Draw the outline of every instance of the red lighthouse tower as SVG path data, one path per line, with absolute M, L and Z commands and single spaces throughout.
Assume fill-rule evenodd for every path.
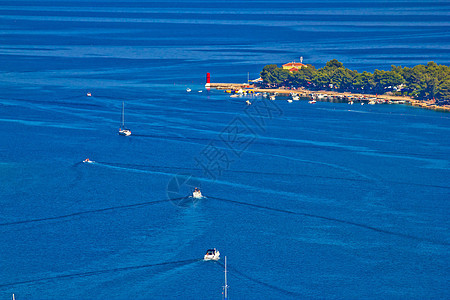
M 210 87 L 210 73 L 208 73 L 210 72 L 206 73 L 206 82 L 205 87 L 208 88 Z

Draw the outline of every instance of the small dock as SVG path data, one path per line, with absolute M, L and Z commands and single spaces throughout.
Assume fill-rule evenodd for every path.
M 223 90 L 233 95 L 242 93 L 247 94 L 252 94 L 263 93 L 271 95 L 275 95 L 285 97 L 296 95 L 302 98 L 306 98 L 324 102 L 346 103 L 377 104 L 406 104 L 418 107 L 439 111 L 450 112 L 450 105 L 439 106 L 429 101 L 423 101 L 404 96 L 384 95 L 375 95 L 345 92 L 325 91 L 311 91 L 300 88 L 296 89 L 274 88 L 275 89 L 265 88 L 260 88 L 256 87 L 252 84 L 222 83 L 210 83 L 210 87 L 219 90 Z

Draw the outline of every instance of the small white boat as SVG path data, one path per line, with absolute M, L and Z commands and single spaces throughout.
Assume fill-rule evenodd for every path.
M 202 90 L 197 91 L 200 93 L 201 93 L 204 91 Z
M 348 104 L 353 105 L 354 102 L 353 101 L 349 101 Z
M 271 99 L 269 100 L 275 100 L 276 98 L 276 96 L 275 95 L 271 95 L 269 98 Z
M 364 102 L 361 102 L 361 105 L 364 105 Z
M 373 101 L 369 101 L 368 104 L 371 105 L 375 105 L 376 103 L 376 102 L 372 100 Z
M 248 100 L 246 100 L 246 104 L 249 105 L 253 104 Z
M 131 135 L 131 131 L 130 130 L 125 128 L 124 121 L 124 103 L 123 101 L 122 110 L 122 127 L 125 129 L 120 128 L 119 131 L 119 135 L 125 136 L 129 136 Z
M 316 102 L 316 100 L 311 100 L 307 103 L 311 104 L 315 104 Z
M 87 158 L 82 162 L 85 163 L 94 163 L 94 161 L 92 161 L 88 158 Z
M 205 255 L 204 256 L 204 260 L 216 260 L 216 261 L 220 259 L 220 252 L 215 248 L 213 249 L 208 249 Z
M 288 103 L 292 103 L 294 101 L 292 99 L 288 99 L 287 101 Z
M 188 88 L 187 87 L 186 92 L 191 92 L 191 90 L 192 89 Z
M 119 135 L 125 136 L 129 136 L 131 135 L 131 131 L 127 129 L 119 129 Z
M 192 197 L 196 199 L 200 199 L 203 198 L 202 194 L 199 188 L 195 188 L 193 193 Z
M 92 95 L 89 91 L 87 94 L 88 97 L 91 97 Z
M 292 97 L 292 100 L 298 101 L 300 98 L 299 96 L 295 95 Z

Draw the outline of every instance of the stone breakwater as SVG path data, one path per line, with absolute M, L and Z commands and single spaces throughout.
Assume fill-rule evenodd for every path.
M 406 96 L 382 95 L 374 95 L 346 92 L 324 91 L 311 91 L 301 88 L 297 89 L 275 88 L 258 88 L 251 84 L 223 83 L 211 83 L 209 87 L 235 94 L 240 92 L 245 93 L 263 93 L 282 96 L 289 96 L 295 94 L 302 98 L 308 98 L 320 101 L 352 103 L 353 102 L 357 102 L 373 104 L 381 104 L 385 103 L 392 104 L 405 104 L 437 111 L 450 112 L 450 105 L 436 105 L 435 101 L 431 100 L 427 101 L 414 99 Z

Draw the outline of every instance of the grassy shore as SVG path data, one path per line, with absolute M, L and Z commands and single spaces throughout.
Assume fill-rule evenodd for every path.
M 251 89 L 255 93 L 280 94 L 278 95 L 288 96 L 292 93 L 297 93 L 300 97 L 309 98 L 319 95 L 326 95 L 322 101 L 326 101 L 330 99 L 341 99 L 344 101 L 368 101 L 372 100 L 381 103 L 399 103 L 432 110 L 446 112 L 450 112 L 450 105 L 437 106 L 433 101 L 427 101 L 414 99 L 406 96 L 382 95 L 375 95 L 345 92 L 327 91 L 311 91 L 304 89 L 293 89 L 279 88 L 273 89 L 259 88 L 250 84 L 222 83 L 211 83 L 209 87 L 221 90 L 225 90 L 233 92 L 240 90 Z

